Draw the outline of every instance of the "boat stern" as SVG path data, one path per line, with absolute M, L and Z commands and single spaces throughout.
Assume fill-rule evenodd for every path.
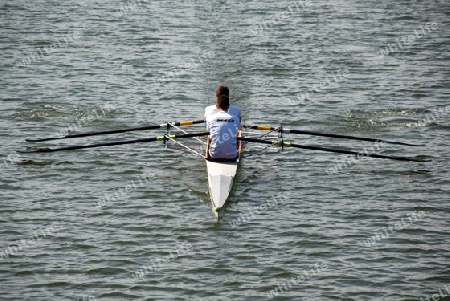
M 207 161 L 209 191 L 212 203 L 212 209 L 216 216 L 218 217 L 220 210 L 225 204 L 229 196 L 233 183 L 234 177 L 236 173 L 237 163 L 235 162 L 224 163 L 212 162 Z

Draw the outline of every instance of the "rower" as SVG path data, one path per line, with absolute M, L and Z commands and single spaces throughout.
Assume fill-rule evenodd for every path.
M 219 97 L 223 95 L 223 96 L 227 96 L 229 99 L 229 88 L 224 85 L 220 85 L 216 90 L 216 102 Z M 230 105 L 228 112 L 230 114 L 238 117 L 240 122 L 241 120 L 241 111 L 239 107 L 232 105 Z M 204 117 L 206 121 L 207 117 L 213 114 L 218 112 L 216 105 L 212 105 L 205 108 L 205 112 Z
M 211 159 L 234 159 L 238 157 L 237 148 L 237 137 L 240 121 L 238 117 L 231 115 L 228 111 L 230 107 L 228 96 L 222 95 L 217 98 L 216 107 L 218 112 L 206 117 L 207 129 L 210 133 L 210 142 L 208 154 Z

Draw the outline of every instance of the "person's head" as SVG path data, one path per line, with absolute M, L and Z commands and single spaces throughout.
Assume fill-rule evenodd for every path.
M 230 105 L 229 101 L 229 97 L 225 95 L 222 95 L 217 98 L 216 107 L 224 111 L 228 111 Z
M 229 97 L 229 90 L 227 86 L 223 85 L 219 86 L 216 90 L 216 98 L 218 98 L 218 97 L 223 95 Z

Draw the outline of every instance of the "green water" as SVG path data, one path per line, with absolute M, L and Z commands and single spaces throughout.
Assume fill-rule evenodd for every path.
M 1 46 L 0 169 L 1 176 L 0 253 L 0 300 L 268 300 L 271 293 L 275 300 L 416 300 L 448 291 L 450 262 L 448 213 L 449 179 L 449 4 L 444 1 L 229 1 L 0 1 Z M 173 121 L 202 119 L 204 107 L 214 103 L 214 90 L 220 83 L 230 86 L 232 103 L 241 107 L 244 124 L 266 124 L 331 133 L 387 139 L 422 144 L 419 148 L 385 144 L 379 149 L 382 154 L 433 159 L 429 164 L 364 158 L 356 161 L 346 155 L 287 148 L 281 153 L 272 152 L 252 154 L 257 146 L 247 145 L 223 219 L 217 222 L 209 206 L 205 161 L 172 144 L 167 149 L 160 143 L 147 143 L 45 154 L 16 154 L 27 147 L 54 147 L 149 137 L 163 134 L 165 130 L 140 132 L 30 144 L 24 139 L 90 131 L 99 131 Z M 360 151 L 373 147 L 373 143 L 291 134 L 283 138 L 301 144 Z M 185 130 L 204 131 L 203 124 Z M 196 142 L 187 142 L 194 149 L 202 150 Z

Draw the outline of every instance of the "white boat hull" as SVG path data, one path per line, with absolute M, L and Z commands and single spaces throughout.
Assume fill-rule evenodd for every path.
M 213 207 L 213 211 L 217 217 L 221 209 L 225 204 L 229 196 L 231 189 L 233 185 L 233 181 L 237 171 L 238 162 L 215 162 L 207 161 L 208 179 L 209 191 Z
M 235 175 L 236 175 L 239 162 L 240 154 L 241 150 L 240 141 L 238 141 L 238 157 L 236 160 L 224 162 L 219 162 L 211 160 L 206 159 L 207 170 L 208 174 L 208 180 L 209 192 L 211 199 L 213 212 L 218 218 L 221 209 L 225 204 L 228 198 L 232 188 Z M 242 136 L 241 135 L 240 130 L 238 133 L 238 137 Z M 206 156 L 208 156 L 208 147 L 206 151 Z

